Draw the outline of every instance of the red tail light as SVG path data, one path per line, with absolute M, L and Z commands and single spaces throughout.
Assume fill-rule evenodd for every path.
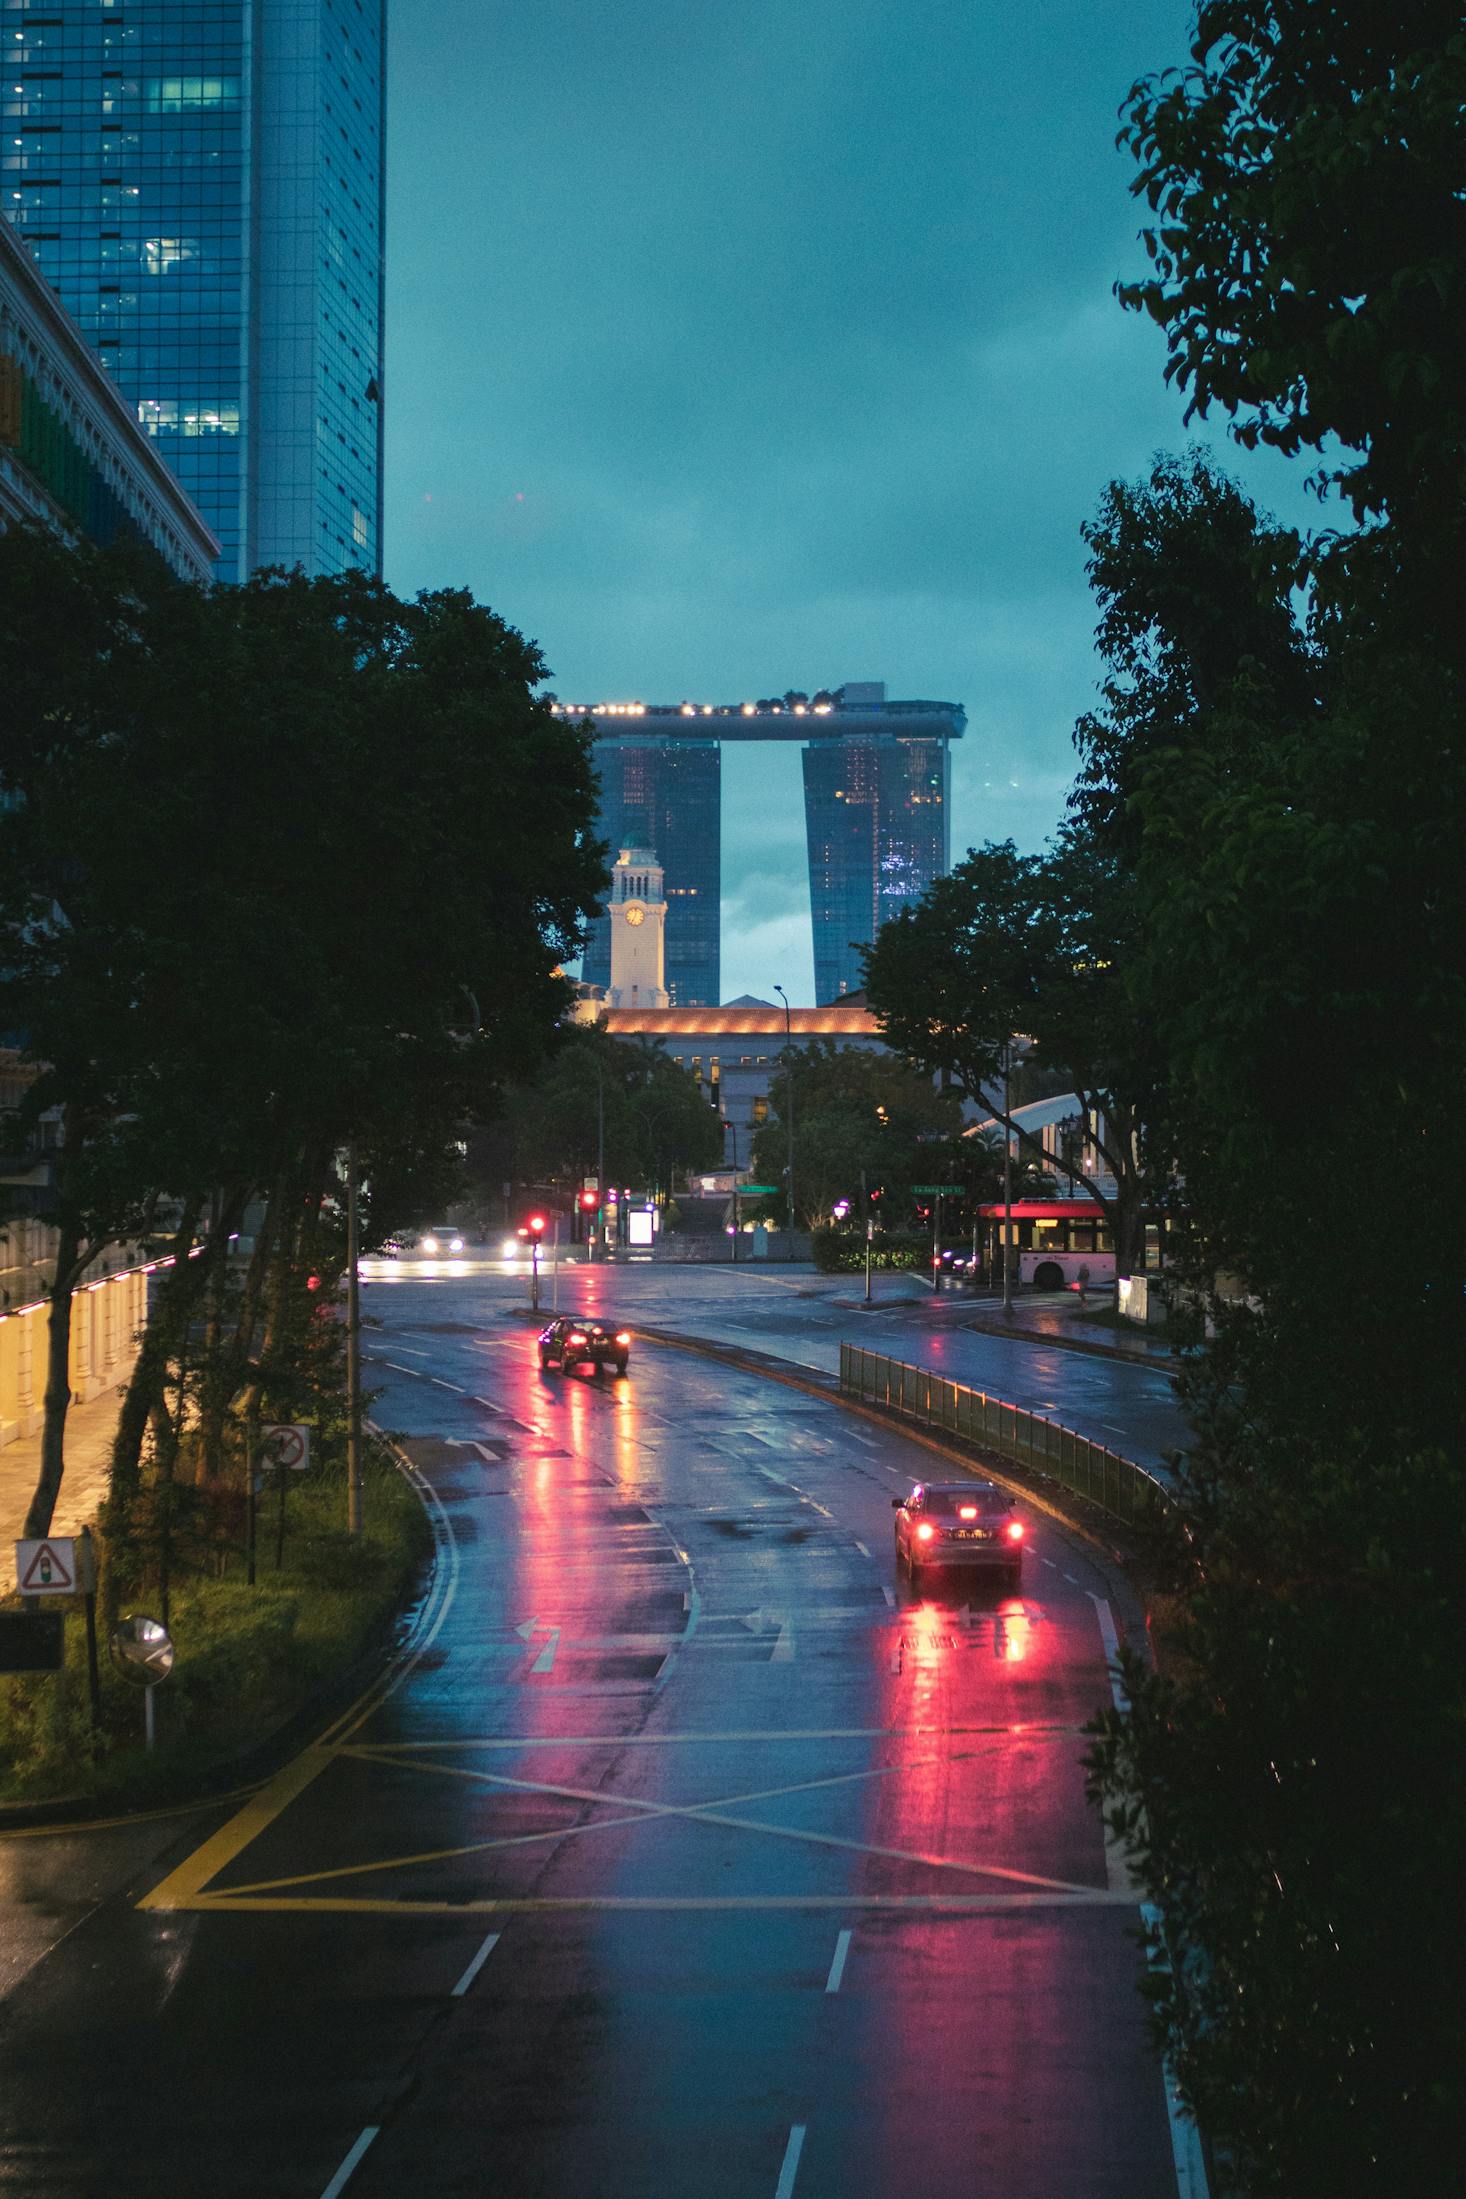
M 615 1342 L 619 1345 L 627 1345 L 631 1341 L 630 1332 L 616 1332 Z
M 1023 1524 L 1015 1519 L 1009 1521 L 1006 1525 L 1005 1532 L 1009 1540 L 1016 1542 L 1022 1540 L 1025 1532 Z
M 568 1338 L 569 1345 L 574 1346 L 579 1345 L 583 1346 L 586 1341 L 585 1335 L 578 1333 L 572 1333 Z
M 975 1520 L 978 1516 L 978 1511 L 976 1505 L 961 1505 L 959 1509 L 959 1517 L 964 1520 Z
M 917 1538 L 925 1542 L 930 1541 L 934 1537 L 936 1530 L 930 1522 L 923 1521 L 919 1523 L 916 1529 Z

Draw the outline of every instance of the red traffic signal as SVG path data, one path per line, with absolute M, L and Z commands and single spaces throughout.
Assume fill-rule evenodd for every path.
M 547 1220 L 544 1215 L 536 1213 L 528 1217 L 526 1227 L 530 1236 L 537 1239 L 542 1236 L 547 1226 Z
M 320 1290 L 322 1283 L 322 1277 L 317 1273 L 309 1273 L 306 1278 L 306 1290 L 313 1293 Z
M 589 1214 L 594 1212 L 598 1209 L 600 1202 L 600 1195 L 597 1190 L 586 1188 L 579 1193 L 578 1200 L 579 1209 L 582 1213 Z

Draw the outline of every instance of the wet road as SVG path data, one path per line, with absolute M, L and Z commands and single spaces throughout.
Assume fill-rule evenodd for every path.
M 384 2199 L 406 2193 L 798 2199 L 1003 2193 L 1005 2199 L 1170 2199 L 1177 2186 L 1161 2076 L 1143 2037 L 1129 1890 L 1083 1797 L 1080 1726 L 1107 1692 L 1105 1630 L 1136 1624 L 1123 1589 L 1076 1539 L 1032 1511 L 1023 1594 L 972 1589 L 914 1602 L 894 1588 L 890 1494 L 931 1467 L 930 1453 L 831 1404 L 666 1350 L 638 1349 L 626 1384 L 540 1375 L 522 1322 L 470 1320 L 440 1290 L 407 1286 L 374 1300 L 377 1418 L 407 1432 L 441 1538 L 437 1586 L 408 1661 L 239 1813 L 194 1824 L 34 1962 L 0 2007 L 0 2188 L 37 2195 L 241 2193 Z
M 1186 1448 L 1191 1436 L 1166 1368 L 1068 1349 L 1026 1336 L 992 1334 L 993 1306 L 954 1295 L 934 1299 L 904 1276 L 877 1276 L 875 1306 L 866 1310 L 859 1276 L 822 1277 L 805 1267 L 783 1273 L 772 1263 L 756 1267 L 625 1265 L 602 1271 L 565 1266 L 559 1279 L 567 1310 L 589 1289 L 611 1292 L 609 1301 L 624 1318 L 777 1354 L 822 1371 L 837 1372 L 842 1339 L 923 1366 L 1050 1417 L 1147 1465 L 1159 1464 L 1167 1452 Z M 527 1299 L 526 1276 L 497 1262 L 447 1263 L 439 1270 L 412 1263 L 374 1263 L 376 1296 L 406 1284 L 431 1289 L 446 1318 L 489 1318 Z

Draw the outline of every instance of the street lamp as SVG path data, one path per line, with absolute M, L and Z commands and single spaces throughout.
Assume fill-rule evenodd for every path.
M 786 1077 L 787 1163 L 786 1170 L 790 1244 L 789 1259 L 794 1259 L 793 1238 L 796 1222 L 794 1162 L 794 1092 L 791 1050 L 791 1020 L 789 999 L 782 986 L 776 984 L 773 988 L 783 1001 L 786 1027 L 786 1043 L 784 1054 Z

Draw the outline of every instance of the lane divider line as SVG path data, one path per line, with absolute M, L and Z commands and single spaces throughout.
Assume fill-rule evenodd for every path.
M 467 1994 L 483 1966 L 501 1938 L 500 1932 L 491 1932 L 483 1941 L 462 1975 L 452 1988 L 450 1997 L 462 1997 Z
M 774 2199 L 792 2199 L 799 2165 L 807 2130 L 807 2125 L 796 2124 L 791 2127 Z
M 380 2133 L 381 2126 L 365 2126 L 322 2194 L 320 2199 L 337 2199 L 374 2140 Z
M 847 1927 L 839 1932 L 825 1988 L 826 1995 L 838 1993 L 842 1982 L 853 1932 Z
M 867 1545 L 857 1539 L 854 1546 L 867 1560 L 871 1559 L 872 1554 Z

